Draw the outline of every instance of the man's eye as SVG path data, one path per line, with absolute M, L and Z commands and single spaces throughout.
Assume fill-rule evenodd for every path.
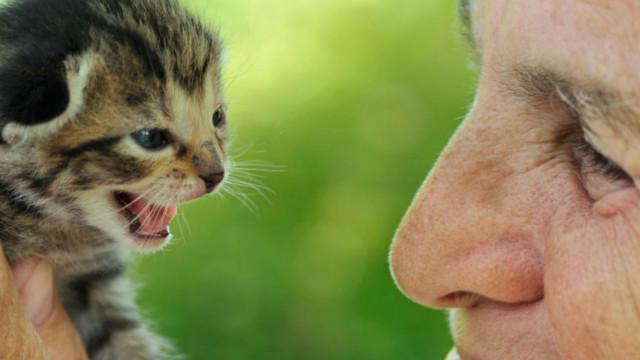
M 166 130 L 156 129 L 144 129 L 131 134 L 132 138 L 143 148 L 149 150 L 159 150 L 164 148 L 170 144 L 170 138 L 168 133 Z
M 584 139 L 581 139 L 574 147 L 574 153 L 579 166 L 580 171 L 584 174 L 600 174 L 612 181 L 632 181 L 632 178 L 617 164 L 602 154 Z

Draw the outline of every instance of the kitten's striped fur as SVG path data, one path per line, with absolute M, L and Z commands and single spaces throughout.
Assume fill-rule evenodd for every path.
M 225 172 L 227 137 L 224 120 L 220 73 L 220 44 L 219 39 L 173 0 L 11 0 L 0 9 L 0 240 L 10 261 L 31 255 L 44 257 L 53 264 L 65 306 L 79 329 L 92 359 L 163 359 L 163 342 L 149 331 L 141 321 L 133 299 L 133 292 L 123 275 L 128 248 L 153 251 L 164 243 L 161 236 L 141 236 L 139 231 L 166 222 L 173 204 L 193 199 L 214 190 Z M 130 135 L 144 129 L 154 130 L 153 134 L 163 133 L 163 148 L 146 149 Z M 157 205 L 134 211 L 132 195 L 140 195 L 145 203 Z M 118 203 L 127 193 L 131 202 Z M 128 226 L 134 216 L 139 218 L 135 226 Z M 122 205 L 132 206 L 129 210 L 121 210 Z

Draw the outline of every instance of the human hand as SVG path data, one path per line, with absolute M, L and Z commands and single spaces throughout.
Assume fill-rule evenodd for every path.
M 10 267 L 0 247 L 0 359 L 51 360 L 81 360 L 88 359 L 80 337 L 62 305 L 56 291 L 52 267 L 40 258 L 30 257 L 22 260 Z
M 453 348 L 448 354 L 445 360 L 460 360 L 460 357 L 455 348 Z

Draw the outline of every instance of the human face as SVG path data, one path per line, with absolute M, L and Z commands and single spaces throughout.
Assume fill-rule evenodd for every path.
M 640 23 L 640 3 L 635 0 L 475 0 L 470 4 L 471 36 L 478 55 L 480 74 L 477 95 L 469 114 L 420 189 L 398 231 L 392 247 L 391 263 L 396 283 L 409 298 L 428 307 L 450 309 L 450 324 L 456 346 L 463 360 L 506 359 L 640 359 L 640 195 L 635 184 L 640 184 L 640 133 Z

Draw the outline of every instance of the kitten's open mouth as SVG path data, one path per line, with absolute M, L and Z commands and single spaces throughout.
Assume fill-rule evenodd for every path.
M 131 234 L 140 240 L 154 240 L 152 239 L 162 240 L 166 238 L 170 235 L 169 228 L 170 223 L 176 215 L 177 205 L 163 206 L 151 203 L 145 198 L 136 194 L 125 192 L 115 192 L 114 197 L 119 207 L 119 212 L 127 221 Z

